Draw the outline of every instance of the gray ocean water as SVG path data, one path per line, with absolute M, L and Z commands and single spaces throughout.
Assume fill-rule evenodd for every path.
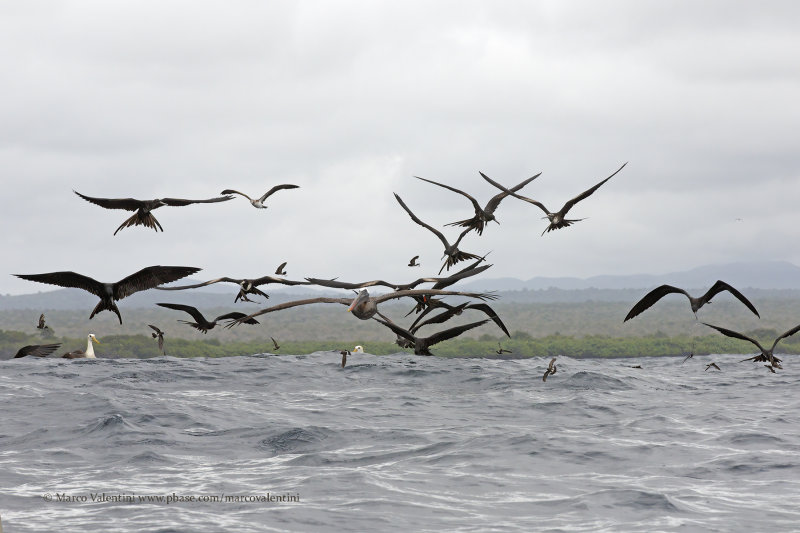
M 41 531 L 125 532 L 390 531 L 800 531 L 800 368 L 789 358 L 777 375 L 756 363 L 736 363 L 743 356 L 725 355 L 690 359 L 660 358 L 610 360 L 558 358 L 558 373 L 541 381 L 548 360 L 453 359 L 353 354 L 343 370 L 338 354 L 260 355 L 213 359 L 175 359 L 71 361 L 27 358 L 0 363 L 0 514 L 5 533 Z M 704 371 L 705 363 L 714 360 L 723 371 Z

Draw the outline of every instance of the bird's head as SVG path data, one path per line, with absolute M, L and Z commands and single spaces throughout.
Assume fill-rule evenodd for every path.
M 97 338 L 93 333 L 90 333 L 88 336 L 89 339 L 95 343 L 100 344 L 100 342 Z
M 369 295 L 366 289 L 362 289 L 354 299 L 350 305 L 347 310 L 348 312 L 352 312 L 354 308 L 358 307 L 369 300 Z

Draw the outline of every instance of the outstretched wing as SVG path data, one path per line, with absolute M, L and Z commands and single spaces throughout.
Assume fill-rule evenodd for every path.
M 428 342 L 428 346 L 432 346 L 440 342 L 456 337 L 469 330 L 482 325 L 488 322 L 488 318 L 480 321 L 458 326 L 445 330 L 439 332 L 427 338 Z
M 105 296 L 105 288 L 104 284 L 86 276 L 70 271 L 57 272 L 38 274 L 30 274 L 14 275 L 17 277 L 31 281 L 55 285 L 68 288 L 78 288 L 89 292 L 101 298 Z
M 718 280 L 701 298 L 703 304 L 709 302 L 717 293 L 724 291 L 728 291 L 750 309 L 754 314 L 760 318 L 760 315 L 754 306 L 745 296 L 732 286 L 720 280 Z
M 236 194 L 240 195 L 251 201 L 253 200 L 246 194 L 236 190 L 230 189 L 226 189 L 219 193 L 225 195 Z
M 409 215 L 414 222 L 426 228 L 435 234 L 447 249 L 450 245 L 442 233 L 431 226 L 425 223 L 418 218 L 406 205 L 402 200 L 398 194 L 394 193 L 397 200 L 403 208 Z
M 270 196 L 278 190 L 289 189 L 299 188 L 299 186 L 291 184 L 280 184 L 282 185 L 277 185 L 273 187 L 263 195 L 261 197 L 259 200 L 262 203 Z
M 228 282 L 238 284 L 245 280 L 239 280 L 227 277 L 219 278 L 200 283 L 190 285 L 186 285 L 169 287 L 163 287 L 159 286 L 154 288 L 161 290 L 182 290 L 196 288 L 205 286 L 216 283 L 223 282 Z
M 422 328 L 423 326 L 431 324 L 442 323 L 448 320 L 462 311 L 469 304 L 466 302 L 454 307 L 445 308 L 442 312 L 420 323 L 420 320 L 434 307 L 427 307 L 414 321 L 408 329 L 413 333 Z M 443 303 L 440 305 L 448 305 Z
M 61 344 L 57 342 L 56 344 L 38 345 L 30 345 L 22 347 L 13 358 L 19 358 L 31 355 L 31 356 L 46 357 L 55 351 Z
M 587 190 L 565 203 L 563 209 L 562 207 L 561 213 L 564 215 L 578 202 L 586 198 L 592 194 L 601 186 L 615 175 L 627 165 L 626 161 L 619 169 L 603 180 L 594 186 Z
M 247 324 L 258 324 L 259 322 L 253 318 L 248 318 L 246 314 L 239 312 L 231 312 L 226 314 L 216 317 L 215 321 L 219 321 L 228 319 L 235 320 L 244 319 L 240 321 Z
M 476 304 L 470 304 L 466 307 L 469 309 L 475 309 L 485 313 L 508 337 L 511 337 L 506 327 L 500 318 L 497 314 L 488 304 L 482 303 Z
M 389 328 L 397 335 L 408 340 L 413 343 L 417 342 L 416 341 L 416 337 L 407 330 L 397 325 L 393 322 L 373 317 L 373 319 Z
M 166 308 L 185 312 L 189 314 L 194 318 L 196 322 L 201 323 L 206 323 L 207 321 L 197 308 L 190 306 L 181 304 L 167 303 L 157 303 L 156 305 Z
M 647 294 L 638 302 L 634 305 L 625 318 L 623 322 L 633 318 L 641 313 L 650 307 L 667 294 L 676 293 L 680 293 L 689 297 L 689 294 L 685 290 L 669 285 L 661 285 Z
M 541 172 L 525 180 L 519 184 L 509 190 L 509 192 L 502 192 L 496 195 L 490 199 L 486 206 L 485 211 L 488 213 L 493 213 L 499 205 L 501 201 L 512 193 L 518 191 L 533 180 L 540 176 Z M 482 171 L 481 173 L 482 177 L 483 175 Z
M 315 298 L 299 300 L 287 302 L 261 310 L 246 316 L 245 318 L 250 319 L 268 313 L 288 309 L 293 307 L 318 303 L 338 303 L 344 305 L 350 305 L 352 298 L 340 298 L 318 297 L 320 298 Z M 226 328 L 230 328 L 233 326 L 246 321 L 244 320 L 236 320 L 226 325 Z
M 481 213 L 482 209 L 480 205 L 476 200 L 476 199 L 467 193 L 459 189 L 431 180 L 423 178 L 417 176 L 413 176 L 416 178 L 429 183 L 434 184 L 452 191 L 462 195 L 468 199 L 472 203 L 476 213 Z
M 302 285 L 307 285 L 311 284 L 307 281 L 297 281 L 291 280 L 284 278 L 280 278 L 268 275 L 255 279 L 251 281 L 254 286 L 258 286 L 271 283 L 276 283 L 289 286 Z
M 482 177 L 488 182 L 497 188 L 514 197 L 532 204 L 540 208 L 544 213 L 549 215 L 550 213 L 547 209 L 542 203 L 524 196 L 516 194 L 502 185 L 495 181 L 490 178 L 481 172 L 479 172 Z
M 114 299 L 118 300 L 140 291 L 153 288 L 159 285 L 175 281 L 195 273 L 202 269 L 194 267 L 172 266 L 163 266 L 157 265 L 144 268 L 136 273 L 130 275 L 113 285 L 113 293 Z
M 478 293 L 455 291 L 450 291 L 431 289 L 413 289 L 397 291 L 380 295 L 374 297 L 375 302 L 378 303 L 392 299 L 417 296 L 461 296 L 483 300 L 492 300 L 497 298 L 497 295 L 492 293 Z
M 230 200 L 234 197 L 230 195 L 225 196 L 217 197 L 209 199 L 197 200 L 193 200 L 174 198 L 162 198 L 161 201 L 165 204 L 171 206 L 184 206 L 197 203 L 213 203 L 226 201 Z M 224 190 L 222 194 L 225 194 Z
M 151 325 L 147 325 L 152 329 L 159 335 L 163 335 L 163 333 L 157 326 Z
M 780 340 L 787 337 L 791 336 L 800 331 L 800 325 L 797 326 L 787 331 L 778 337 L 774 342 L 772 346 L 772 350 L 774 350 Z
M 706 325 L 718 331 L 724 335 L 730 337 L 748 341 L 755 345 L 757 347 L 763 352 L 765 352 L 764 348 L 756 340 L 741 333 L 728 329 L 716 326 L 707 323 L 703 323 Z M 800 326 L 797 327 L 784 334 L 775 341 L 776 345 L 778 341 L 785 336 L 790 335 L 796 332 L 800 327 Z
M 118 199 L 114 199 L 91 197 L 82 194 L 76 191 L 72 191 L 77 195 L 87 201 L 107 209 L 121 209 L 129 211 L 135 211 L 144 205 L 144 201 L 131 198 Z

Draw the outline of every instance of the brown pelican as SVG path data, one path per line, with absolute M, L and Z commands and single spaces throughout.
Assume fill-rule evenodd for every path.
M 285 276 L 287 274 L 285 270 L 285 266 L 287 265 L 287 262 L 282 262 L 277 268 L 275 272 L 275 275 L 281 275 Z
M 431 226 L 421 221 L 405 204 L 400 197 L 395 192 L 395 197 L 402 207 L 409 215 L 414 222 L 426 228 L 437 236 L 443 244 L 445 248 L 443 256 L 446 260 L 439 272 L 439 274 L 447 267 L 448 272 L 450 267 L 461 261 L 480 258 L 477 255 L 461 251 L 457 248 L 463 238 L 471 229 L 468 228 L 461 233 L 455 243 L 451 245 L 447 240 L 442 233 Z
M 697 319 L 697 311 L 706 304 L 711 302 L 711 300 L 714 296 L 723 291 L 729 292 L 751 310 L 754 314 L 760 318 L 758 311 L 748 299 L 736 289 L 723 281 L 719 280 L 702 296 L 696 298 L 689 295 L 687 291 L 670 285 L 662 285 L 654 289 L 643 297 L 640 301 L 636 303 L 626 316 L 623 322 L 635 317 L 650 307 L 667 294 L 678 293 L 685 295 L 689 300 L 692 311 Z
M 419 315 L 408 329 L 413 333 L 425 325 L 436 323 L 442 323 L 454 316 L 460 316 L 465 309 L 472 309 L 480 311 L 486 314 L 506 335 L 511 337 L 506 327 L 495 311 L 488 304 L 482 303 L 464 303 L 454 306 L 448 304 L 437 298 L 426 298 L 425 301 L 426 308 Z M 421 323 L 418 322 L 431 311 L 437 308 L 445 308 L 443 312 Z
M 86 350 L 80 350 L 80 349 L 65 353 L 62 358 L 72 359 L 85 358 L 96 358 L 93 347 L 93 343 L 101 344 L 94 334 L 90 333 L 87 337 L 87 346 Z
M 31 345 L 25 346 L 18 350 L 14 358 L 19 358 L 29 356 L 45 357 L 53 353 L 61 344 L 57 342 L 56 344 L 36 345 Z
M 232 189 L 225 189 L 220 194 L 226 195 L 237 194 L 242 196 L 249 200 L 254 207 L 261 209 L 265 209 L 268 207 L 262 203 L 270 196 L 278 190 L 299 188 L 299 186 L 290 184 L 282 184 L 273 187 L 258 199 L 254 199 L 243 193 Z
M 49 328 L 46 326 L 45 319 L 45 315 L 42 313 L 39 318 L 37 326 L 37 329 L 39 329 L 43 330 Z
M 100 312 L 106 310 L 114 312 L 118 317 L 120 324 L 122 324 L 121 313 L 114 302 L 137 292 L 153 288 L 159 285 L 177 280 L 200 271 L 202 269 L 192 267 L 172 266 L 162 266 L 158 265 L 145 268 L 115 283 L 102 283 L 91 278 L 71 271 L 67 271 L 38 274 L 24 274 L 15 276 L 23 279 L 70 288 L 80 288 L 102 298 L 90 315 L 90 319 Z
M 482 173 L 481 174 L 484 179 L 496 187 L 517 198 L 537 206 L 543 211 L 550 222 L 548 226 L 542 233 L 542 235 L 547 232 L 569 226 L 573 223 L 584 219 L 565 219 L 566 215 L 575 204 L 593 194 L 598 188 L 624 168 L 627 164 L 627 161 L 615 172 L 594 186 L 568 201 L 564 205 L 558 212 L 550 212 L 541 202 L 519 195 L 496 182 L 492 180 Z
M 255 303 L 247 297 L 248 294 L 262 296 L 268 299 L 268 295 L 256 287 L 266 284 L 275 283 L 292 286 L 297 285 L 310 285 L 309 281 L 293 281 L 268 275 L 254 279 L 238 279 L 227 277 L 223 277 L 196 284 L 168 287 L 156 287 L 160 290 L 183 290 L 197 288 L 220 282 L 224 282 L 233 283 L 239 285 L 239 292 L 235 298 L 234 303 L 240 300 Z
M 166 356 L 164 348 L 164 337 L 165 333 L 157 327 L 153 325 L 148 325 L 154 332 L 151 334 L 153 339 L 158 339 L 158 347 L 162 354 Z
M 270 337 L 274 345 L 274 350 L 276 351 L 280 349 L 280 347 L 277 342 L 273 337 Z
M 705 323 L 704 324 L 729 337 L 735 338 L 748 341 L 755 345 L 762 353 L 742 361 L 752 361 L 769 362 L 774 367 L 781 368 L 780 364 L 781 360 L 773 355 L 773 351 L 781 339 L 791 336 L 800 331 L 800 325 L 794 327 L 776 338 L 771 348 L 766 349 L 756 340 L 741 333 L 735 331 Z
M 370 296 L 366 289 L 362 289 L 355 298 L 320 297 L 287 302 L 264 309 L 232 322 L 225 327 L 230 328 L 244 321 L 267 313 L 279 311 L 299 306 L 320 303 L 335 303 L 348 306 L 348 311 L 359 319 L 364 320 L 371 318 L 378 313 L 378 304 L 391 299 L 416 296 L 435 295 L 445 296 L 449 295 L 483 299 L 492 299 L 497 297 L 493 295 L 482 293 L 469 293 L 454 291 L 433 290 L 433 289 L 397 291 L 377 296 Z
M 188 305 L 169 303 L 157 303 L 156 305 L 166 308 L 185 312 L 189 314 L 197 321 L 195 322 L 181 320 L 177 321 L 186 324 L 200 331 L 205 334 L 209 330 L 213 329 L 221 320 L 232 320 L 241 319 L 243 323 L 252 324 L 258 324 L 259 322 L 239 312 L 231 312 L 217 317 L 211 321 L 207 320 L 196 308 Z
M 404 348 L 413 348 L 415 355 L 431 356 L 430 347 L 440 342 L 456 337 L 469 330 L 487 323 L 489 320 L 487 319 L 451 328 L 438 332 L 431 336 L 424 338 L 416 336 L 408 330 L 398 326 L 388 319 L 384 320 L 374 317 L 375 320 L 381 323 L 393 331 L 398 336 L 397 344 Z
M 721 370 L 719 366 L 714 362 L 711 363 L 706 365 L 705 371 L 706 371 L 713 367 L 714 368 L 717 370 Z
M 551 359 L 551 360 L 548 367 L 543 376 L 543 380 L 545 383 L 547 378 L 549 375 L 553 375 L 558 372 L 557 371 L 557 366 L 555 365 L 556 357 L 555 357 Z
M 475 214 L 472 218 L 447 224 L 449 226 L 456 226 L 466 227 L 477 232 L 481 236 L 486 223 L 493 221 L 499 224 L 494 214 L 501 201 L 513 192 L 517 191 L 542 174 L 539 173 L 509 190 L 512 192 L 503 192 L 496 195 L 490 199 L 484 208 L 470 195 L 459 189 L 434 181 L 416 176 L 415 178 L 434 184 L 460 194 L 469 199 L 473 206 Z
M 409 262 L 408 265 L 410 267 L 414 267 L 421 266 L 420 263 L 416 262 L 416 261 L 419 257 L 419 255 L 415 255 L 417 256 L 412 257 Z
M 157 231 L 164 230 L 151 212 L 156 209 L 163 206 L 184 206 L 199 203 L 215 203 L 230 200 L 234 196 L 226 196 L 202 200 L 190 200 L 174 198 L 166 198 L 150 200 L 140 200 L 131 198 L 113 199 L 90 197 L 74 191 L 79 196 L 85 200 L 107 209 L 121 209 L 129 211 L 136 211 L 136 213 L 120 225 L 114 233 L 114 235 L 122 229 L 128 227 L 140 225 L 151 228 Z
M 501 355 L 504 353 L 514 353 L 510 350 L 502 348 L 501 343 L 498 342 L 498 350 L 494 351 L 499 355 Z

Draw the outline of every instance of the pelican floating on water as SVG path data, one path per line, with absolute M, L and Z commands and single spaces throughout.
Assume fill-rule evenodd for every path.
M 76 195 L 87 201 L 107 209 L 119 209 L 137 212 L 122 223 L 115 231 L 114 236 L 123 228 L 140 225 L 151 228 L 156 231 L 164 231 L 157 219 L 152 215 L 152 211 L 163 206 L 184 206 L 199 203 L 216 203 L 231 200 L 233 196 L 226 196 L 201 200 L 191 200 L 175 198 L 167 198 L 148 200 L 140 200 L 131 198 L 117 199 L 90 197 L 74 191 Z
M 93 347 L 93 342 L 99 344 L 100 342 L 93 333 L 89 333 L 87 337 L 87 346 L 86 350 L 76 350 L 69 352 L 65 353 L 62 358 L 72 359 L 87 358 L 96 358 Z
M 100 312 L 106 310 L 114 312 L 118 317 L 120 324 L 122 324 L 121 313 L 114 302 L 137 292 L 153 288 L 159 285 L 177 280 L 200 271 L 202 269 L 192 267 L 172 266 L 157 266 L 147 267 L 115 283 L 107 283 L 99 282 L 87 276 L 70 271 L 55 272 L 40 274 L 16 274 L 15 276 L 23 279 L 70 288 L 79 288 L 102 298 L 90 315 L 90 319 Z
M 542 233 L 542 235 L 547 232 L 569 226 L 578 221 L 584 219 L 566 219 L 566 215 L 575 204 L 593 194 L 596 190 L 620 171 L 627 165 L 627 161 L 615 172 L 594 186 L 568 201 L 564 205 L 558 212 L 551 212 L 540 202 L 517 194 L 489 178 L 481 172 L 481 175 L 484 179 L 496 187 L 517 198 L 537 206 L 543 211 L 550 222 L 548 226 Z
M 688 292 L 683 289 L 669 285 L 662 285 L 652 290 L 633 306 L 623 321 L 624 322 L 635 317 L 649 308 L 667 294 L 678 293 L 685 295 L 689 300 L 692 311 L 697 319 L 697 311 L 706 304 L 711 303 L 711 299 L 721 292 L 727 291 L 740 301 L 760 319 L 760 315 L 754 306 L 745 296 L 732 286 L 718 279 L 714 284 L 706 293 L 699 297 L 693 297 Z
M 246 194 L 232 189 L 225 189 L 220 194 L 226 195 L 237 194 L 246 198 L 255 208 L 264 209 L 268 208 L 263 202 L 271 195 L 279 190 L 288 189 L 299 188 L 299 186 L 290 184 L 282 184 L 273 187 L 258 199 L 253 199 Z

